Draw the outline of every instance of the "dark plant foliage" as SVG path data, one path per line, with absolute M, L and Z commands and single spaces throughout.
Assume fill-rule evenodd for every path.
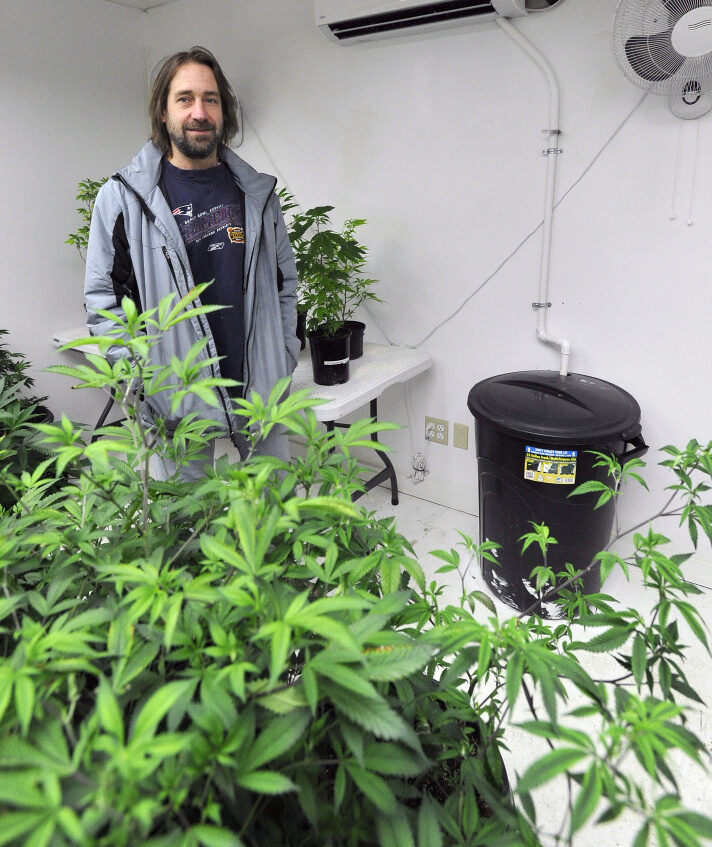
M 30 424 L 51 421 L 53 416 L 42 404 L 46 398 L 34 396 L 31 392 L 35 381 L 27 374 L 30 364 L 22 354 L 11 352 L 4 343 L 0 342 L 0 506 L 7 507 L 16 501 L 15 491 L 18 478 L 24 473 L 33 473 L 49 455 L 41 446 L 37 431 L 32 428 Z M 0 337 L 7 334 L 6 330 L 0 329 Z M 44 472 L 40 467 L 39 474 Z

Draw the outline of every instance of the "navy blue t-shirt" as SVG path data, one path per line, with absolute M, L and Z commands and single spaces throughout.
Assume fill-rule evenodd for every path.
M 207 317 L 218 354 L 225 357 L 219 362 L 222 377 L 242 381 L 244 342 L 244 312 L 243 289 L 245 245 L 244 220 L 244 197 L 227 167 L 223 164 L 203 170 L 186 170 L 177 168 L 164 158 L 163 165 L 163 184 L 187 251 L 193 278 L 196 284 L 215 280 L 201 295 L 202 304 L 214 304 L 230 307 L 209 313 Z M 233 387 L 228 391 L 234 396 L 241 395 L 241 387 Z

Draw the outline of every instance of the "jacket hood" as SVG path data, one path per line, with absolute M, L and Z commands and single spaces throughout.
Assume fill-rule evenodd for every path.
M 163 153 L 149 140 L 139 151 L 132 161 L 118 172 L 135 191 L 146 198 L 156 187 L 160 181 Z M 274 177 L 257 171 L 233 152 L 230 148 L 224 146 L 220 147 L 220 157 L 236 178 L 243 192 L 257 202 L 265 201 L 274 189 L 276 181 Z

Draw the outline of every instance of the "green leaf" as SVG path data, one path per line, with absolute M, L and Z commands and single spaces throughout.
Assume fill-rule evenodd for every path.
M 402 812 L 393 816 L 381 814 L 378 815 L 376 820 L 379 840 L 379 847 L 415 847 L 415 844 L 408 820 Z
M 16 607 L 19 604 L 25 599 L 22 594 L 16 594 L 9 597 L 4 597 L 0 598 L 0 621 L 1 621 L 8 617 Z
M 506 684 L 506 694 L 510 709 L 513 709 L 521 686 L 524 664 L 524 658 L 521 652 L 516 652 L 510 659 L 507 667 Z
M 130 742 L 132 746 L 149 741 L 154 735 L 159 723 L 167 713 L 176 703 L 179 699 L 187 694 L 195 687 L 195 682 L 191 680 L 181 680 L 168 683 L 152 694 L 142 707 L 134 724 Z
M 483 679 L 489 668 L 490 661 L 492 654 L 492 647 L 490 638 L 488 633 L 484 633 L 481 640 L 478 651 L 477 672 L 477 676 L 479 680 Z
M 645 638 L 640 633 L 636 633 L 633 643 L 631 659 L 634 678 L 639 689 L 642 686 L 647 665 L 647 655 Z
M 343 688 L 369 699 L 381 700 L 381 696 L 369 681 L 346 665 L 328 661 L 323 651 L 314 658 L 309 665 L 316 673 Z
M 517 791 L 527 792 L 549 781 L 558 775 L 566 771 L 576 763 L 590 754 L 584 750 L 573 748 L 561 748 L 548 753 L 533 763 L 522 776 L 517 785 Z
M 428 662 L 435 651 L 430 645 L 420 642 L 415 642 L 409 645 L 377 648 L 369 650 L 365 653 L 365 674 L 368 679 L 379 681 L 395 681 L 411 674 L 423 668 Z
M 291 627 L 282 621 L 276 621 L 274 627 L 271 643 L 270 658 L 270 675 L 269 680 L 271 686 L 276 683 L 286 666 L 291 643 L 291 636 L 292 632 Z
M 702 843 L 695 828 L 682 819 L 677 815 L 670 815 L 665 818 L 668 831 L 676 845 L 682 845 L 682 847 L 702 847 Z
M 280 690 L 278 689 L 271 693 L 259 696 L 259 705 L 277 714 L 284 715 L 295 711 L 309 704 L 306 697 L 306 686 L 302 684 L 298 683 L 289 686 L 288 688 Z M 301 683 L 305 682 L 302 678 Z
M 7 805 L 25 808 L 37 808 L 46 809 L 47 805 L 46 797 L 38 787 L 42 779 L 42 771 L 37 769 L 32 771 L 0 771 L 0 805 Z
M 52 838 L 54 834 L 56 824 L 54 817 L 51 817 L 41 822 L 37 827 L 33 829 L 30 835 L 24 842 L 24 847 L 48 847 L 51 843 Z
M 183 599 L 182 595 L 178 594 L 170 599 L 164 612 L 164 619 L 165 623 L 164 628 L 163 642 L 166 649 L 170 649 L 172 645 L 175 631 L 178 621 L 182 606 Z
M 27 735 L 32 718 L 34 708 L 35 692 L 35 686 L 33 681 L 28 675 L 20 674 L 15 677 L 15 708 L 21 723 L 23 737 Z
M 86 834 L 82 825 L 75 811 L 66 806 L 60 809 L 57 813 L 57 821 L 61 828 L 68 837 L 78 844 L 82 844 L 86 839 Z
M 463 830 L 468 840 L 471 840 L 477 828 L 480 819 L 477 798 L 474 790 L 472 786 L 468 786 L 465 790 L 463 801 L 462 822 Z
M 243 847 L 243 843 L 235 833 L 223 828 L 204 824 L 193 826 L 189 832 L 198 839 L 199 844 L 205 847 Z
M 45 810 L 37 812 L 10 812 L 4 811 L 2 817 L 2 824 L 0 828 L 0 846 L 10 844 L 15 841 L 21 836 L 37 826 L 46 815 Z
M 401 570 L 400 566 L 396 560 L 384 558 L 381 563 L 380 572 L 380 578 L 382 590 L 385 594 L 397 592 L 400 586 Z
M 376 737 L 386 740 L 401 740 L 411 748 L 419 752 L 421 748 L 417 735 L 409 724 L 383 700 L 372 700 L 330 685 L 325 678 L 323 685 L 338 711 L 363 728 L 373 733 Z
M 394 815 L 398 806 L 396 799 L 388 783 L 375 774 L 371 773 L 354 762 L 347 762 L 345 766 L 348 773 L 361 791 L 380 811 L 387 815 Z
M 358 651 L 358 646 L 349 630 L 341 623 L 328 616 L 312 614 L 310 608 L 293 619 L 286 621 L 293 626 L 311 630 L 326 639 L 331 640 L 342 646 L 347 650 Z
M 106 678 L 102 676 L 99 683 L 97 694 L 97 712 L 100 724 L 105 730 L 115 736 L 121 741 L 123 741 L 124 735 L 124 730 L 122 713 L 119 707 L 118 702 Z
M 271 719 L 257 736 L 249 750 L 241 762 L 241 770 L 248 771 L 253 771 L 270 761 L 282 755 L 301 739 L 310 720 L 310 714 L 308 710 L 304 709 L 299 711 L 292 711 L 288 715 Z
M 246 774 L 242 774 L 236 777 L 236 782 L 242 787 L 248 790 L 261 794 L 275 795 L 297 790 L 297 786 L 288 778 L 282 774 L 274 771 L 264 770 L 258 770 Z
M 615 490 L 602 482 L 593 480 L 589 480 L 579 485 L 568 496 L 572 496 L 596 492 L 601 492 L 598 500 L 594 506 L 594 509 L 598 509 L 610 500 L 616 494 Z
M 700 835 L 706 839 L 712 840 L 712 818 L 692 811 L 683 811 L 677 814 L 677 817 L 684 821 L 696 831 Z
M 422 757 L 391 742 L 372 742 L 364 749 L 364 765 L 367 769 L 383 775 L 413 777 L 423 772 L 431 763 Z
M 14 682 L 14 674 L 10 666 L 0 667 L 0 720 L 1 720 L 11 700 Z
M 709 647 L 707 638 L 700 620 L 700 614 L 696 608 L 691 604 L 685 601 L 675 599 L 674 603 L 687 622 L 690 628 L 699 641 L 706 647 L 709 653 Z
M 576 646 L 580 649 L 592 652 L 610 652 L 626 643 L 630 637 L 631 629 L 629 626 L 623 627 L 614 626 L 604 632 L 585 642 L 578 642 Z
M 417 847 L 443 847 L 443 835 L 439 825 L 436 811 L 434 807 L 434 803 L 428 795 L 424 795 L 420 807 L 417 824 Z
M 304 694 L 311 710 L 312 714 L 315 715 L 319 696 L 319 691 L 317 677 L 313 670 L 308 665 L 303 668 L 301 676 L 303 685 Z
M 581 828 L 595 811 L 602 794 L 602 784 L 596 763 L 594 762 L 584 776 L 579 792 L 574 803 L 571 818 L 571 829 L 572 833 Z
M 647 847 L 651 825 L 651 821 L 646 821 L 636 835 L 632 847 Z

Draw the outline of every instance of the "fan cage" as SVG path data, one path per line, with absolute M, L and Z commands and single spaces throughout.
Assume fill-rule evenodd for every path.
M 670 39 L 675 24 L 687 13 L 699 9 L 709 9 L 710 41 L 712 45 L 712 0 L 621 0 L 615 17 L 612 37 L 614 54 L 619 67 L 627 78 L 641 87 L 659 94 L 685 94 L 692 91 L 696 95 L 712 91 L 712 51 L 697 57 L 682 57 L 672 47 Z

